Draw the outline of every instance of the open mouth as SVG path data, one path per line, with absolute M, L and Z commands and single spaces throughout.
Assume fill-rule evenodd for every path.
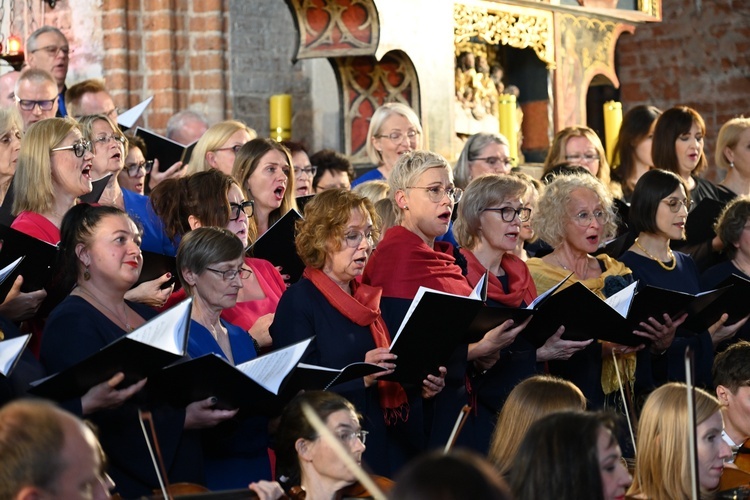
M 305 196 L 307 195 L 309 190 L 307 186 L 301 186 L 296 189 L 297 196 Z
M 86 164 L 88 165 L 84 165 L 82 169 L 82 173 L 83 177 L 90 181 L 91 179 L 91 164 Z
M 585 238 L 592 244 L 598 244 L 599 238 L 599 236 L 597 235 L 592 235 Z
M 279 200 L 283 199 L 285 188 L 284 186 L 278 186 L 273 192 L 275 197 Z
M 442 213 L 438 216 L 439 219 L 447 224 L 448 223 L 450 223 L 451 215 L 451 211 L 447 211 Z
M 508 238 L 513 239 L 517 239 L 519 232 L 509 232 L 504 234 Z

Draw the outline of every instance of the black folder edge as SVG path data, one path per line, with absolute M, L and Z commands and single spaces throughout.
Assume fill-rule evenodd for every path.
M 695 329 L 697 324 L 703 321 L 702 312 L 731 288 L 727 286 L 718 288 L 698 296 L 691 294 L 652 286 L 648 285 L 636 293 L 628 318 L 632 329 L 639 328 L 639 324 L 648 320 L 648 317 L 653 317 L 661 322 L 663 314 L 668 314 L 673 320 L 687 312 L 688 317 L 683 327 L 694 332 L 700 332 L 706 329 L 699 326 Z M 636 316 L 633 311 L 647 308 L 647 312 L 642 312 Z
M 395 372 L 379 379 L 420 385 L 427 374 L 436 373 L 438 367 L 444 364 L 459 345 L 466 344 L 466 332 L 480 309 L 485 306 L 481 301 L 475 298 L 446 294 L 426 289 L 423 295 L 414 299 L 418 303 L 409 316 L 404 318 L 396 338 L 391 342 L 390 351 L 398 355 Z
M 360 378 L 388 370 L 385 368 L 375 364 L 363 362 L 358 362 L 352 363 L 340 369 L 336 369 L 309 364 L 300 362 L 295 371 L 292 382 L 290 384 L 305 390 L 327 390 L 332 387 Z M 323 379 L 323 383 L 318 382 Z
M 79 196 L 79 201 L 82 203 L 94 204 L 98 203 L 104 190 L 113 174 L 111 173 L 99 179 L 92 181 L 92 191 L 83 195 Z
M 190 403 L 212 397 L 217 397 L 216 409 L 232 409 L 239 408 L 242 414 L 264 414 L 270 416 L 277 414 L 287 401 L 297 393 L 298 389 L 290 390 L 294 374 L 300 361 L 295 364 L 284 377 L 276 395 L 215 353 L 209 353 L 192 359 L 183 359 L 166 367 L 149 379 L 147 386 L 149 390 L 149 396 L 159 402 L 169 404 L 176 407 L 183 407 Z M 314 336 L 284 347 L 288 348 L 311 341 Z M 309 345 L 299 358 L 302 359 L 309 348 Z M 254 359 L 273 355 L 275 351 Z
M 13 188 L 14 175 L 11 180 L 7 190 L 2 204 L 0 204 L 0 224 L 8 226 L 12 225 L 12 224 L 16 217 L 13 215 L 12 211 L 14 200 L 14 186 Z
M 177 162 L 185 162 L 186 156 L 191 155 L 197 141 L 187 146 L 170 139 L 150 130 L 140 127 L 136 127 L 135 131 L 135 135 L 143 139 L 146 145 L 146 160 L 159 159 L 159 171 L 164 172 Z
M 750 313 L 748 298 L 750 294 L 750 281 L 733 274 L 721 283 L 718 288 L 711 291 L 714 295 L 713 300 L 706 296 L 698 297 L 688 309 L 688 317 L 684 324 L 685 328 L 694 332 L 700 332 L 704 331 L 717 322 L 725 312 L 730 314 L 725 325 L 731 325 L 739 321 Z M 701 303 L 699 299 L 704 299 L 705 303 Z
M 31 338 L 31 334 L 26 334 L 19 337 L 16 337 L 0 341 L 0 347 L 7 342 L 17 341 L 22 338 L 24 339 L 22 342 L 22 347 L 18 351 L 11 363 L 6 372 L 4 373 L 0 370 L 0 377 L 9 377 L 12 373 L 17 364 L 20 359 L 23 352 L 26 348 Z
M 59 251 L 58 247 L 6 226 L 0 224 L 0 239 L 4 243 L 0 252 L 0 266 L 5 267 L 21 257 L 25 257 L 14 270 L 0 284 L 0 302 L 4 301 L 18 275 L 23 275 L 24 282 L 21 288 L 21 292 L 31 292 L 47 287 L 51 282 L 57 270 Z
M 173 277 L 163 284 L 160 288 L 164 289 L 174 284 L 174 291 L 181 289 L 181 284 L 178 278 L 176 263 L 176 258 L 171 256 L 147 251 L 142 251 L 143 264 L 141 272 L 137 282 L 132 286 L 134 288 L 145 282 L 154 280 L 169 272 Z
M 300 279 L 305 267 L 303 262 L 297 253 L 294 241 L 296 221 L 303 218 L 297 210 L 292 209 L 287 212 L 251 245 L 246 250 L 246 256 L 267 260 L 276 266 L 281 266 L 283 274 L 288 274 L 290 278 L 289 283 L 294 283 Z
M 182 355 L 172 353 L 127 337 L 150 323 L 156 321 L 163 316 L 174 312 L 174 308 L 166 310 L 129 334 L 119 338 L 76 364 L 45 378 L 32 382 L 28 393 L 58 401 L 65 401 L 83 396 L 89 389 L 109 379 L 119 372 L 125 373 L 125 380 L 116 388 L 123 389 L 144 378 L 148 377 L 183 357 L 186 351 L 189 337 L 190 319 L 192 308 L 192 299 L 187 299 L 174 307 L 186 306 L 184 317 L 185 330 L 181 347 Z M 143 364 L 147 357 L 151 358 L 147 366 Z M 91 368 L 96 368 L 96 372 L 92 373 Z

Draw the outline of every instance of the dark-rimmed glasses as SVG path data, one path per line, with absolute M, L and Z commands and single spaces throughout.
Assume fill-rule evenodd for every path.
M 51 111 L 57 98 L 50 99 L 46 100 L 37 100 L 21 99 L 16 94 L 15 99 L 22 111 L 32 111 L 37 105 L 43 111 Z
M 149 174 L 152 170 L 154 163 L 153 159 L 148 161 L 144 161 L 137 163 L 128 164 L 124 168 L 127 173 L 128 177 L 137 177 L 138 173 L 142 168 L 144 170 L 145 174 Z
M 226 151 L 230 150 L 236 155 L 242 147 L 244 145 L 238 144 L 230 147 L 220 148 L 215 149 L 214 152 L 219 151 Z
M 664 202 L 669 208 L 672 213 L 678 213 L 682 207 L 685 207 L 687 212 L 689 212 L 693 209 L 695 204 L 693 200 L 688 201 L 686 200 L 670 197 L 671 198 L 662 199 L 661 202 Z
M 512 222 L 517 216 L 521 222 L 525 222 L 529 220 L 531 215 L 532 209 L 527 207 L 523 207 L 516 209 L 512 207 L 508 207 L 496 208 L 492 207 L 483 209 L 482 211 L 488 211 L 500 213 L 503 221 L 508 222 Z
M 229 202 L 230 210 L 230 214 L 229 221 L 235 221 L 239 219 L 241 212 L 245 213 L 247 217 L 251 217 L 253 215 L 254 205 L 253 201 L 245 201 L 240 204 Z
M 67 150 L 73 150 L 76 157 L 80 158 L 84 156 L 86 152 L 93 153 L 92 145 L 90 141 L 84 139 L 80 139 L 71 145 L 62 147 L 54 148 L 50 150 L 51 152 Z
M 206 270 L 211 271 L 221 276 L 224 281 L 229 282 L 235 279 L 239 275 L 241 279 L 245 279 L 249 278 L 252 273 L 250 269 L 243 268 L 237 269 L 233 269 L 222 271 L 210 268 L 206 268 Z
M 446 194 L 454 203 L 458 203 L 462 196 L 463 190 L 459 188 L 452 187 L 446 188 L 442 186 L 432 186 L 428 187 L 412 186 L 407 186 L 407 189 L 425 189 L 430 200 L 435 203 L 440 202 Z
M 299 176 L 304 173 L 305 174 L 309 177 L 313 177 L 316 175 L 317 171 L 317 166 L 310 166 L 306 167 L 295 167 L 293 168 L 295 176 Z

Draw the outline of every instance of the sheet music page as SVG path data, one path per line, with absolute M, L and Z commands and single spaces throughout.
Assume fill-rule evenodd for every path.
M 151 346 L 182 356 L 184 355 L 185 342 L 187 329 L 186 325 L 190 320 L 190 315 L 192 299 L 187 299 L 177 305 L 154 318 L 131 333 L 127 335 L 127 337 Z
M 0 374 L 1 374 L 7 377 L 16 360 L 23 350 L 26 345 L 31 334 L 27 334 L 0 342 Z
M 281 384 L 285 378 L 297 364 L 309 345 L 312 339 L 307 340 L 291 345 L 287 347 L 264 355 L 236 366 L 240 371 L 270 392 L 277 395 Z
M 9 274 L 11 274 L 13 271 L 20 263 L 24 258 L 23 256 L 16 259 L 16 260 L 9 264 L 0 271 L 0 283 L 3 283 Z
M 631 304 L 636 292 L 637 282 L 635 282 L 604 300 L 604 301 L 624 318 L 626 318 L 630 309 Z
M 547 297 L 557 291 L 570 277 L 574 273 L 571 273 L 557 284 L 541 294 L 528 305 L 525 309 L 535 309 L 537 305 Z

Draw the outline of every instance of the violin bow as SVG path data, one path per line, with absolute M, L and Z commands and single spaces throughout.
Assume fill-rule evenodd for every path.
M 460 411 L 444 450 L 444 454 L 447 454 L 451 450 L 455 443 L 465 423 L 471 409 L 471 405 L 465 405 Z
M 687 402 L 688 432 L 688 443 L 690 458 L 691 500 L 699 500 L 699 486 L 697 450 L 695 403 L 695 391 L 693 378 L 694 362 L 694 354 L 691 348 L 688 346 L 685 351 L 684 363 L 685 363 Z
M 169 493 L 168 484 L 165 484 L 167 477 L 166 471 L 161 454 L 155 429 L 151 413 L 147 411 L 138 410 L 138 415 L 141 428 L 156 474 L 162 493 L 164 499 L 173 500 L 171 493 Z M 155 454 L 148 436 L 145 425 L 145 421 L 149 421 L 149 426 L 154 442 L 156 449 L 156 454 Z M 157 461 L 157 453 L 158 455 L 158 464 Z
M 624 408 L 629 431 L 632 443 L 634 455 L 637 456 L 637 452 L 634 428 L 637 424 L 634 424 L 635 416 L 635 411 L 631 418 L 629 407 L 631 406 L 632 402 L 631 398 L 626 398 L 623 380 L 619 368 L 618 360 L 615 352 L 613 348 L 612 354 L 619 390 L 624 403 Z
M 320 436 L 333 450 L 336 455 L 341 459 L 344 464 L 354 475 L 369 492 L 374 500 L 387 500 L 385 495 L 378 487 L 370 477 L 354 460 L 349 453 L 344 448 L 341 442 L 335 437 L 312 407 L 308 403 L 303 403 L 301 408 L 305 416 L 311 425 Z

